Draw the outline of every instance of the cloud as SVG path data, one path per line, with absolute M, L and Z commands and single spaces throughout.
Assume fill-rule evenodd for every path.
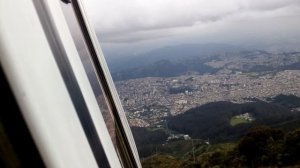
M 201 27 L 214 24 L 218 22 L 232 22 L 241 20 L 258 19 L 277 17 L 299 14 L 300 8 L 300 0 L 225 0 L 227 1 L 219 0 L 144 0 L 86 0 L 87 11 L 95 27 L 97 32 L 100 36 L 102 42 L 120 43 L 121 42 L 130 42 L 171 36 L 187 32 L 188 28 Z

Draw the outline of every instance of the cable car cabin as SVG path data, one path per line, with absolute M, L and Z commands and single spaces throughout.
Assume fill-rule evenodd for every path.
M 141 167 L 135 143 L 105 60 L 95 34 L 85 14 L 84 5 L 80 0 L 64 1 L 54 0 L 30 0 L 16 1 L 0 0 L 0 33 L 1 91 L 2 109 L 0 117 L 0 167 L 48 167 L 63 168 L 70 167 L 75 168 L 90 167 L 111 168 L 126 167 Z

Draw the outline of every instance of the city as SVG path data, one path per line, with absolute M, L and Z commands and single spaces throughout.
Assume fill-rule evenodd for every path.
M 215 68 L 219 68 L 216 73 L 207 73 L 201 74 L 197 72 L 188 72 L 179 76 L 171 77 L 146 77 L 142 78 L 125 80 L 116 82 L 116 86 L 131 125 L 140 127 L 161 126 L 164 117 L 178 115 L 190 109 L 210 102 L 223 101 L 229 101 L 235 103 L 242 103 L 257 100 L 267 101 L 267 99 L 281 94 L 286 95 L 291 95 L 300 96 L 300 70 L 288 69 L 282 69 L 281 67 L 297 63 L 300 57 L 300 53 L 284 54 L 272 54 L 254 51 L 245 53 L 239 57 L 235 56 L 221 55 L 215 60 L 209 60 L 205 63 Z M 259 65 L 268 65 L 273 67 L 273 70 L 258 71 L 248 70 Z M 252 57 L 246 57 L 252 54 Z M 253 60 L 253 54 L 255 57 Z

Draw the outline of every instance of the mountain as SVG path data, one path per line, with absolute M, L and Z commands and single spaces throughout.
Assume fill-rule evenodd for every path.
M 184 45 L 161 48 L 137 57 L 121 59 L 112 63 L 110 67 L 112 74 L 112 76 L 115 81 L 124 80 L 147 77 L 172 77 L 192 73 L 200 74 L 211 73 L 209 74 L 222 73 L 232 74 L 241 73 L 264 73 L 277 72 L 287 70 L 300 70 L 300 52 L 269 53 L 269 52 L 261 50 L 252 50 L 248 51 L 244 50 L 238 50 L 238 48 L 223 45 L 212 44 L 208 45 Z
M 180 61 L 191 58 L 198 57 L 202 58 L 216 54 L 227 52 L 234 52 L 244 50 L 241 48 L 236 46 L 225 44 L 209 43 L 211 44 L 184 44 L 173 46 L 169 46 L 156 49 L 146 53 L 135 56 L 125 56 L 121 58 L 115 59 L 107 59 L 110 70 L 112 73 L 128 69 L 136 68 L 150 65 L 156 62 L 161 60 Z
M 155 62 L 152 64 L 141 67 L 133 68 L 117 72 L 113 72 L 112 74 L 114 81 L 133 79 L 137 78 L 150 77 L 172 77 L 181 75 L 189 72 L 196 73 L 204 74 L 205 73 L 214 73 L 218 71 L 219 70 L 218 68 L 214 68 L 204 64 L 205 60 L 207 60 L 208 59 L 193 58 L 193 59 L 182 61 L 178 61 L 178 62 L 166 60 L 162 60 Z

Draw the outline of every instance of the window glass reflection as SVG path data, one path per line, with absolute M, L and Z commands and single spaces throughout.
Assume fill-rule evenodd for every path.
M 72 39 L 73 37 L 78 52 L 80 56 L 80 58 L 83 64 L 91 85 L 99 106 L 106 125 L 109 132 L 112 140 L 115 146 L 116 146 L 116 133 L 115 122 L 111 111 L 109 108 L 108 103 L 103 93 L 103 89 L 101 84 L 100 83 L 91 60 L 89 51 L 86 43 L 85 43 L 83 35 L 81 31 L 72 7 L 71 5 L 62 4 L 63 11 L 65 15 L 69 27 L 72 34 Z

